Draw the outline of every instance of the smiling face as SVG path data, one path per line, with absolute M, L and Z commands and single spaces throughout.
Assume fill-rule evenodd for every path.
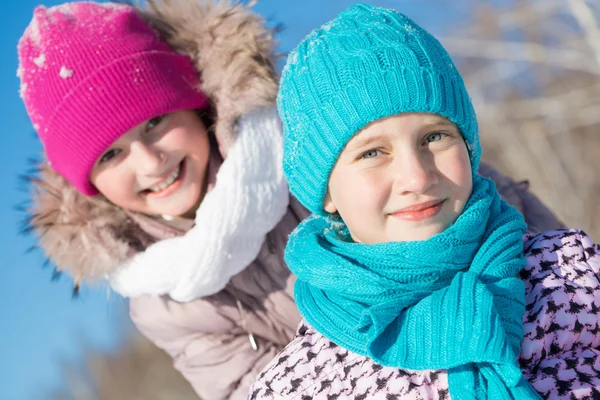
M 457 220 L 469 198 L 472 188 L 472 177 L 469 156 L 466 145 L 458 129 L 453 123 L 438 115 L 422 113 L 403 113 L 375 121 L 360 131 L 347 143 L 331 173 L 324 208 L 329 213 L 338 212 L 356 242 L 368 244 L 391 242 L 425 240 L 443 231 Z
M 207 167 L 210 151 L 208 134 L 204 125 L 194 110 L 182 110 L 148 120 L 134 127 L 119 138 L 99 157 L 92 170 L 90 177 L 91 183 L 110 201 L 121 208 L 151 214 L 164 214 L 174 216 L 179 216 L 194 212 L 204 193 Z

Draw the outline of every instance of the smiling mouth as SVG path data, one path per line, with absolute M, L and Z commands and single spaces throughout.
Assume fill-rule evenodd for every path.
M 170 175 L 159 184 L 150 187 L 140 192 L 145 195 L 154 196 L 160 196 L 166 193 L 171 191 L 175 185 L 180 183 L 183 170 L 184 170 L 184 160 L 182 160 L 178 166 L 170 173 Z
M 442 208 L 445 203 L 446 199 L 425 203 L 419 205 L 408 207 L 396 212 L 390 214 L 391 216 L 402 219 L 408 221 L 423 221 L 434 217 L 440 212 Z

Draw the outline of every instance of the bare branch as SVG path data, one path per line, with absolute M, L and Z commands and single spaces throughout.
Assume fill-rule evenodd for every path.
M 541 45 L 537 43 L 525 43 L 501 41 L 475 39 L 451 37 L 447 37 L 441 40 L 444 45 L 452 54 L 475 58 L 484 58 L 493 60 L 518 61 L 550 65 L 561 68 L 591 73 L 600 76 L 600 72 L 595 65 L 589 66 L 590 56 L 576 50 L 561 48 L 552 48 Z
M 599 72 L 600 70 L 600 29 L 590 6 L 586 2 L 585 0 L 568 0 L 568 4 L 573 15 L 584 32 L 585 32 L 587 43 L 594 54 Z

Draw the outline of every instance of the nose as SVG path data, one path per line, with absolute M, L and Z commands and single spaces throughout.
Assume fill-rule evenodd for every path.
M 162 152 L 157 148 L 155 146 L 149 145 L 141 141 L 135 141 L 130 144 L 130 155 L 129 160 L 133 168 L 141 174 L 152 175 L 161 170 L 162 166 L 166 158 Z
M 439 178 L 436 172 L 437 170 L 433 159 L 430 154 L 414 150 L 405 152 L 400 156 L 396 157 L 392 166 L 395 175 L 394 186 L 394 192 L 404 195 L 412 193 L 417 194 L 424 194 L 433 186 L 439 182 Z

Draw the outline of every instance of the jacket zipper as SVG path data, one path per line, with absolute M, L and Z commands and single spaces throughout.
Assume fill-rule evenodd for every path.
M 244 329 L 248 336 L 248 339 L 250 343 L 252 348 L 254 351 L 258 351 L 258 345 L 252 332 L 247 323 L 245 311 L 241 302 L 238 298 L 237 295 L 237 289 L 236 291 L 236 306 L 237 306 L 241 321 L 243 329 Z
M 231 288 L 235 291 L 234 295 L 237 307 L 240 317 L 243 329 L 244 329 L 248 336 L 249 341 L 253 350 L 257 352 L 259 348 L 255 338 L 251 330 L 248 325 L 244 308 L 241 302 L 238 297 L 237 289 Z M 271 235 L 270 231 L 266 236 L 266 242 L 269 253 L 275 254 L 275 248 L 274 241 Z

